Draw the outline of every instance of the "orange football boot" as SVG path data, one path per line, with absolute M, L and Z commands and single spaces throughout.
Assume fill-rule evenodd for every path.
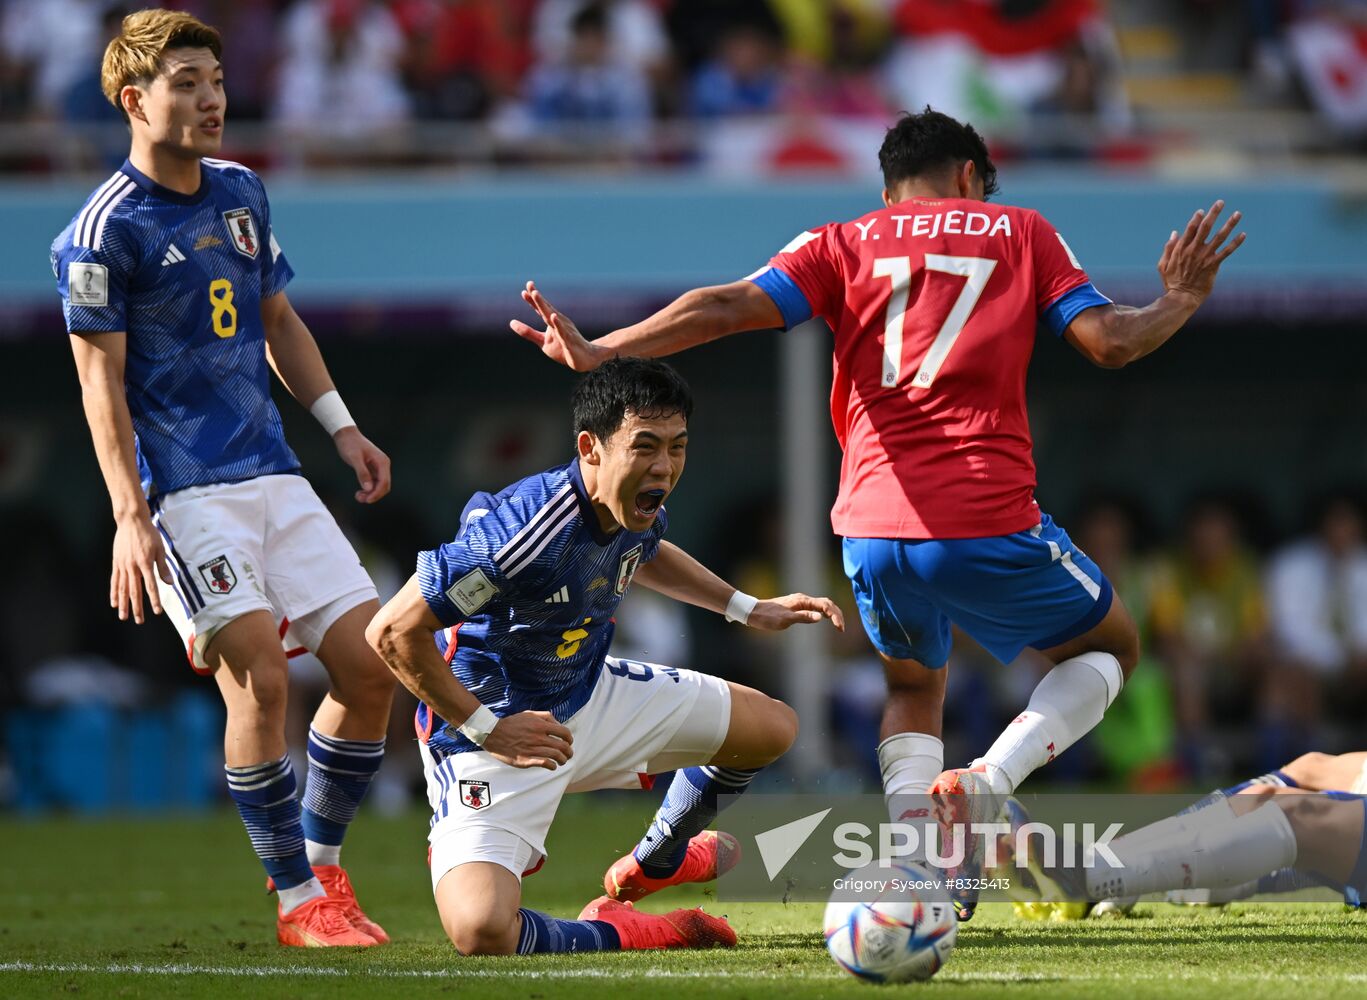
M 619 859 L 607 871 L 604 878 L 605 893 L 610 899 L 629 902 L 636 901 L 667 887 L 688 883 L 710 882 L 733 868 L 740 860 L 740 847 L 735 838 L 725 832 L 703 831 L 689 840 L 683 861 L 675 873 L 665 878 L 653 878 L 645 874 L 633 852 Z
M 737 935 L 724 918 L 711 916 L 699 909 L 680 909 L 661 915 L 638 912 L 630 902 L 620 902 L 605 896 L 590 902 L 579 915 L 579 920 L 599 920 L 609 924 L 617 930 L 623 950 L 645 950 L 687 948 L 733 947 L 737 944 Z
M 353 926 L 347 918 L 343 901 L 331 896 L 319 896 L 296 907 L 287 914 L 279 913 L 277 923 L 277 939 L 281 945 L 300 947 L 321 947 L 344 946 L 366 947 L 378 944 L 374 938 Z
M 330 897 L 343 902 L 347 918 L 354 927 L 373 938 L 377 944 L 389 944 L 389 937 L 382 927 L 368 917 L 360 907 L 346 871 L 341 866 L 325 865 L 315 865 L 312 869 Z

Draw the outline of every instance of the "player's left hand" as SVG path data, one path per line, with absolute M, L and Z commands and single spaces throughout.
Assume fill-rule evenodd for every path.
M 745 623 L 750 627 L 768 631 L 782 631 L 795 624 L 802 623 L 817 623 L 828 617 L 837 630 L 844 631 L 844 619 L 840 608 L 828 598 L 796 593 L 757 602 Z
M 519 320 L 510 320 L 510 328 L 521 337 L 538 346 L 546 356 L 577 372 L 586 372 L 594 369 L 613 356 L 613 352 L 588 341 L 569 318 L 554 308 L 535 286 L 534 282 L 528 281 L 521 294 L 522 299 L 535 310 L 546 328 L 541 331 Z
M 391 487 L 390 460 L 386 454 L 362 434 L 356 426 L 340 429 L 334 436 L 334 442 L 343 461 L 355 471 L 360 488 L 354 496 L 358 502 L 367 504 L 376 502 L 389 492 Z

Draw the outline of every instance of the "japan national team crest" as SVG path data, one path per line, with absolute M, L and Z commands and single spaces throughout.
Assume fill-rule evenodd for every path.
M 259 251 L 260 241 L 250 209 L 243 207 L 222 213 L 232 243 L 239 252 L 250 258 L 256 258 Z
M 491 802 L 491 794 L 489 782 L 478 780 L 459 780 L 459 786 L 460 800 L 469 808 L 477 811 L 488 807 Z
M 197 567 L 200 575 L 211 592 L 217 595 L 226 595 L 233 589 L 237 581 L 236 576 L 226 556 L 221 555 Z
M 638 544 L 622 556 L 619 564 L 615 588 L 616 594 L 620 596 L 624 594 L 629 586 L 640 563 L 643 550 L 643 544 Z

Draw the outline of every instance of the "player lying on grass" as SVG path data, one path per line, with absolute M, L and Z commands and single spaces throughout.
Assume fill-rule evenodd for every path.
M 1059 840 L 1048 846 L 1044 835 L 1026 837 L 1027 856 L 1021 860 L 1011 855 L 1018 845 L 1017 831 L 1031 819 L 1019 801 L 1010 798 L 1005 807 L 1012 833 L 1000 841 L 1002 856 L 995 874 L 1011 880 L 1010 894 L 1021 900 L 1070 901 L 1126 900 L 1150 893 L 1198 889 L 1278 892 L 1324 885 L 1344 893 L 1346 903 L 1358 906 L 1367 883 L 1367 795 L 1335 790 L 1309 791 L 1294 786 L 1287 772 L 1274 773 L 1208 796 L 1188 809 L 1114 840 L 1109 846 L 1120 866 L 1101 858 L 1069 860 Z M 1360 777 L 1364 755 L 1354 754 L 1357 772 Z M 1053 849 L 1052 864 L 1046 852 Z
M 1222 201 L 1198 213 L 1164 244 L 1158 264 L 1164 294 L 1143 309 L 1115 305 L 1095 288 L 1060 234 L 1034 210 L 985 203 L 996 190 L 996 169 L 974 129 L 929 109 L 903 118 L 889 130 L 879 154 L 884 179 L 883 206 L 859 219 L 802 232 L 748 279 L 688 292 L 653 316 L 590 342 L 529 283 L 523 298 L 538 312 L 544 330 L 514 320 L 511 328 L 557 362 L 585 371 L 616 355 L 663 356 L 742 331 L 794 327 L 817 315 L 833 329 L 835 362 L 830 412 L 843 453 L 839 493 L 832 515 L 864 627 L 883 662 L 889 689 L 878 752 L 893 818 L 905 818 L 904 797 L 932 791 L 947 799 L 952 820 L 983 823 L 996 817 L 1003 796 L 1097 725 L 1139 657 L 1136 626 L 1101 571 L 1035 501 L 1035 472 L 1025 398 L 1026 371 L 1040 324 L 1102 367 L 1120 367 L 1157 349 L 1183 325 L 1210 294 L 1220 266 L 1243 241 L 1236 213 L 1216 232 Z M 1055 664 L 1005 731 L 969 768 L 943 772 L 942 720 L 952 622 L 1006 664 L 1033 647 Z M 961 919 L 970 916 L 977 892 L 969 887 L 954 894 Z M 976 856 L 969 859 L 960 884 L 974 886 Z
M 109 600 L 121 618 L 143 623 L 145 606 L 174 623 L 193 669 L 213 677 L 226 706 L 225 756 L 227 787 L 278 897 L 277 940 L 293 946 L 373 945 L 389 939 L 361 910 L 339 858 L 344 836 L 382 760 L 395 680 L 364 641 L 364 628 L 379 607 L 376 589 L 337 524 L 303 477 L 271 397 L 271 371 L 324 426 L 342 459 L 358 476 L 357 501 L 374 503 L 390 490 L 390 461 L 356 426 L 336 390 L 314 339 L 289 302 L 285 289 L 294 273 L 276 240 L 262 180 L 243 165 L 218 159 L 226 110 L 219 33 L 181 11 L 145 10 L 128 16 L 104 53 L 101 85 L 132 131 L 129 158 L 90 198 L 52 246 L 52 259 L 81 384 L 84 408 L 116 521 Z M 301 809 L 285 736 L 288 647 L 314 651 L 332 683 L 309 728 L 307 785 Z
M 1218 790 L 1192 804 L 1182 813 L 1190 814 L 1214 805 L 1233 795 L 1263 794 L 1266 789 L 1297 789 L 1303 792 L 1328 792 L 1367 794 L 1367 752 L 1353 752 L 1339 755 L 1308 752 L 1279 769 L 1227 788 Z M 1167 893 L 1168 902 L 1219 905 L 1256 895 L 1283 893 L 1329 884 L 1314 874 L 1297 868 L 1282 868 L 1246 882 L 1221 888 L 1202 886 L 1173 890 Z M 1096 916 L 1128 912 L 1138 899 L 1134 896 L 1101 900 L 1090 912 Z M 1345 889 L 1345 902 L 1359 907 L 1362 902 L 1352 887 Z
M 736 936 L 724 920 L 690 909 L 661 916 L 636 912 L 629 901 L 669 885 L 714 879 L 721 865 L 717 835 L 704 831 L 718 813 L 718 795 L 742 793 L 758 770 L 784 754 L 797 734 L 794 711 L 758 691 L 697 672 L 607 657 L 616 607 L 632 582 L 763 630 L 828 619 L 843 630 L 841 613 L 829 599 L 797 594 L 761 601 L 737 591 L 662 537 L 668 524 L 664 504 L 683 472 L 692 402 L 686 383 L 663 362 L 622 358 L 584 376 L 574 392 L 575 458 L 568 464 L 519 481 L 496 494 L 478 493 L 466 504 L 455 540 L 418 556 L 417 573 L 377 615 L 366 635 L 397 676 L 421 701 L 417 720 L 433 815 L 430 843 L 431 876 L 442 926 L 460 953 L 471 955 L 734 945 Z M 651 826 L 633 854 L 613 865 L 606 881 L 615 896 L 594 900 L 576 920 L 561 920 L 521 907 L 521 879 L 543 863 L 546 833 L 566 792 L 649 786 L 651 775 L 679 769 Z

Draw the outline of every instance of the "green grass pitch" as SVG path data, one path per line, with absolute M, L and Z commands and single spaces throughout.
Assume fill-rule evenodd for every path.
M 178 819 L 0 821 L 0 997 L 411 997 L 415 995 L 546 998 L 866 997 L 916 991 L 946 998 L 1021 996 L 1048 998 L 1224 996 L 1228 999 L 1367 996 L 1367 916 L 1330 904 L 1248 905 L 1208 911 L 1143 904 L 1131 919 L 1054 924 L 1017 921 L 1004 904 L 987 906 L 961 930 L 952 961 L 928 984 L 874 988 L 847 977 L 828 959 L 821 941 L 819 905 L 718 904 L 703 891 L 674 890 L 646 903 L 649 910 L 701 904 L 729 915 L 742 940 L 735 951 L 649 953 L 468 959 L 454 954 L 438 927 L 424 862 L 426 818 L 416 813 L 399 819 L 361 818 L 350 837 L 344 857 L 365 907 L 395 939 L 389 947 L 354 952 L 284 949 L 274 944 L 273 905 L 236 816 L 226 811 L 209 816 Z M 550 861 L 524 884 L 526 905 L 569 917 L 598 892 L 604 867 L 635 842 L 650 811 L 648 801 L 582 796 L 568 800 L 549 840 Z

